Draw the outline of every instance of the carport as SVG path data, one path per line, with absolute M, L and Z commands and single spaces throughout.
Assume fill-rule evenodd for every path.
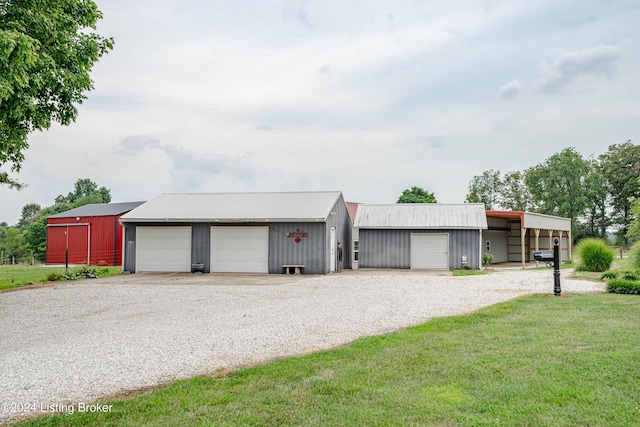
M 521 262 L 523 269 L 526 263 L 533 260 L 532 252 L 540 250 L 553 249 L 553 237 L 559 237 L 560 255 L 561 262 L 572 258 L 571 239 L 571 222 L 569 218 L 518 211 L 496 211 L 492 210 L 486 212 L 488 229 L 483 232 L 483 252 L 494 256 L 494 263 L 507 262 Z

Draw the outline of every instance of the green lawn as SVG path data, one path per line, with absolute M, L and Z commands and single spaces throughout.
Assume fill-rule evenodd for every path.
M 478 270 L 468 269 L 470 270 L 464 269 L 451 269 L 453 277 L 467 276 L 482 275 L 493 273 L 497 271 L 494 269 L 488 269 Z
M 65 273 L 65 267 L 51 267 L 39 265 L 34 266 L 28 265 L 0 265 L 0 291 L 12 288 L 23 286 L 32 283 L 41 283 L 47 281 L 47 277 L 53 273 L 61 274 Z M 120 274 L 122 268 L 118 267 L 95 267 L 101 275 L 109 275 Z M 69 271 L 71 272 L 79 268 L 70 268 Z
M 490 307 L 469 315 L 437 319 L 395 334 L 363 339 L 342 348 L 283 360 L 222 375 L 176 382 L 163 389 L 133 398 L 110 402 L 113 406 L 111 413 L 93 414 L 86 413 L 39 418 L 23 425 L 82 426 L 86 425 L 137 426 L 203 426 L 208 425 L 269 426 L 348 426 L 352 425 L 393 426 L 628 426 L 640 424 L 640 297 L 606 294 L 588 294 L 556 298 L 544 295 L 528 296 Z

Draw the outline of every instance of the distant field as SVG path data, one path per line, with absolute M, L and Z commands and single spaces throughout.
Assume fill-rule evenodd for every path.
M 65 267 L 52 267 L 41 265 L 32 266 L 30 265 L 2 265 L 0 268 L 0 291 L 12 288 L 23 286 L 32 283 L 39 283 L 46 282 L 48 277 L 53 273 L 65 274 Z M 122 271 L 120 267 L 96 267 L 97 270 L 105 275 L 111 275 L 118 274 Z M 69 271 L 77 270 L 79 267 L 69 268 Z

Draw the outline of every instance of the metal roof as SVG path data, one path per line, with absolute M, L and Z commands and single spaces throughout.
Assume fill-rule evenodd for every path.
M 491 211 L 487 211 L 487 216 L 490 217 L 510 219 L 520 219 L 522 227 L 534 229 L 558 230 L 565 231 L 571 231 L 571 219 L 563 217 L 528 212 L 516 211 Z
M 213 221 L 236 222 L 255 222 L 276 221 L 281 222 L 326 221 L 336 203 L 341 196 L 341 191 L 331 192 L 288 192 L 266 193 L 190 193 L 164 194 L 142 205 L 120 218 L 124 222 L 209 222 Z
M 346 204 L 350 218 L 352 222 L 355 220 L 356 215 L 359 204 L 360 203 L 350 202 L 346 202 Z
M 49 218 L 87 217 L 92 216 L 115 216 L 130 211 L 144 203 L 145 202 L 137 202 L 112 203 L 96 204 L 89 204 L 47 217 Z
M 398 228 L 421 229 L 487 229 L 487 220 L 483 204 L 434 204 L 429 203 L 425 204 L 359 205 L 354 226 L 360 228 Z

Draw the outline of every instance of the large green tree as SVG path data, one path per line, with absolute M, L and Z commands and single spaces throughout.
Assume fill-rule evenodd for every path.
M 21 184 L 8 173 L 19 172 L 24 158 L 24 152 L 28 147 L 28 136 L 31 131 L 48 129 L 54 121 L 67 126 L 77 118 L 77 105 L 86 98 L 85 93 L 94 87 L 89 74 L 93 66 L 108 50 L 113 48 L 113 39 L 102 37 L 91 31 L 103 16 L 92 0 L 0 0 L 0 167 L 8 167 L 9 171 L 0 169 L 0 183 L 19 188 Z
M 636 199 L 640 198 L 640 184 L 638 179 L 640 175 L 640 146 L 634 144 L 630 141 L 620 144 L 614 144 L 609 146 L 607 151 L 599 157 L 602 173 L 611 199 L 612 215 L 612 222 L 618 226 L 618 234 L 622 240 L 625 247 L 628 247 L 628 228 L 635 217 L 631 209 Z
M 17 262 L 26 257 L 27 249 L 24 242 L 23 235 L 17 227 L 7 227 L 6 234 L 1 249 L 5 261 L 10 261 L 14 259 Z
M 111 195 L 110 190 L 105 187 L 98 187 L 98 185 L 90 179 L 85 178 L 83 179 L 78 179 L 74 185 L 74 191 L 70 192 L 67 196 L 60 195 L 56 197 L 55 202 L 56 204 L 63 203 L 75 204 L 76 206 L 80 206 L 91 203 L 109 203 L 111 200 Z
M 428 191 L 420 187 L 414 186 L 410 189 L 403 190 L 403 192 L 396 203 L 438 203 L 434 193 Z
M 22 207 L 21 217 L 17 225 L 20 230 L 24 232 L 30 224 L 39 218 L 40 212 L 42 208 L 39 204 L 35 203 L 30 203 Z
M 589 164 L 575 148 L 571 147 L 552 155 L 542 163 L 528 169 L 525 173 L 525 182 L 531 193 L 534 210 L 540 213 L 566 217 L 571 219 L 574 226 L 576 219 L 584 213 L 586 204 L 585 187 L 584 183 L 589 170 Z
M 609 205 L 608 202 L 609 195 L 600 163 L 595 159 L 589 160 L 589 169 L 585 179 L 585 188 L 584 192 L 586 205 L 585 216 L 585 224 L 586 234 L 591 237 L 599 237 L 603 239 L 606 237 L 606 230 L 610 223 L 607 211 Z
M 634 218 L 630 223 L 627 232 L 627 237 L 640 237 L 640 199 L 636 199 L 631 208 L 631 211 Z
M 500 204 L 500 200 L 503 184 L 501 179 L 499 170 L 495 171 L 492 169 L 483 172 L 482 175 L 474 176 L 470 182 L 466 199 L 466 203 L 482 203 L 485 205 L 485 209 L 490 210 L 497 209 Z
M 527 211 L 532 209 L 532 197 L 530 191 L 525 182 L 525 174 L 519 171 L 514 171 L 505 174 L 502 180 L 501 195 L 500 199 L 502 207 L 507 210 L 516 211 Z

